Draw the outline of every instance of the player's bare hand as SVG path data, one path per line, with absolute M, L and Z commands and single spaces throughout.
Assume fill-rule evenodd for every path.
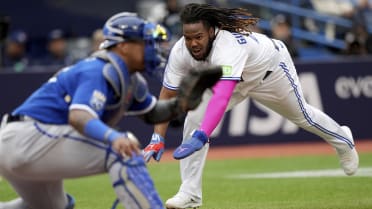
M 132 133 L 128 132 L 127 133 L 127 134 L 122 137 L 121 137 L 118 139 L 113 141 L 112 146 L 113 149 L 119 153 L 124 157 L 127 156 L 132 157 L 133 154 L 139 154 L 140 152 L 140 147 L 139 143 L 137 139 Z

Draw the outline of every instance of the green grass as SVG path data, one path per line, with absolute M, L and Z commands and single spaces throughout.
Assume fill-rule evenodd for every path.
M 208 161 L 205 168 L 203 183 L 203 205 L 200 209 L 372 209 L 372 177 L 346 177 L 288 178 L 264 179 L 240 179 L 228 178 L 228 176 L 245 173 L 280 172 L 303 170 L 332 169 L 339 169 L 336 156 L 306 156 L 300 157 L 266 158 L 217 161 Z M 77 198 L 77 209 L 98 209 L 109 208 L 114 199 L 114 193 L 109 184 L 109 179 L 106 174 L 92 177 L 65 181 L 66 190 Z M 149 168 L 162 199 L 165 200 L 176 193 L 180 184 L 178 163 L 151 163 Z M 3 179 L 0 183 L 0 201 L 9 200 L 17 196 Z M 360 167 L 372 167 L 372 154 L 360 154 Z

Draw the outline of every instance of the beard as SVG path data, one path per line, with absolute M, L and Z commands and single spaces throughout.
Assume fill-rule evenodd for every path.
M 198 61 L 205 61 L 206 59 L 209 55 L 211 51 L 213 44 L 213 40 L 214 42 L 215 37 L 210 37 L 212 38 L 209 38 L 206 50 L 204 54 L 203 53 L 202 57 L 199 58 L 194 56 L 194 54 L 190 51 L 192 50 L 188 49 L 189 51 L 189 52 L 194 59 Z

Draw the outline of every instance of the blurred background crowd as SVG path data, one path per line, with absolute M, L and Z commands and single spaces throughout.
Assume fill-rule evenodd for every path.
M 26 1 L 14 0 L 0 3 L 0 72 L 17 72 L 56 71 L 62 66 L 71 64 L 97 50 L 99 45 L 103 38 L 101 28 L 106 18 L 117 12 L 124 11 L 137 12 L 141 16 L 165 26 L 171 34 L 171 39 L 168 45 L 168 50 L 182 34 L 182 30 L 178 14 L 184 5 L 192 2 L 213 4 L 225 7 L 245 7 L 255 16 L 260 18 L 258 25 L 251 30 L 262 33 L 285 42 L 295 60 L 306 60 L 343 59 L 347 57 L 370 57 L 372 53 L 372 0 L 233 0 L 151 0 L 125 1 L 113 0 L 109 2 L 96 2 L 94 6 L 90 1 L 82 0 L 67 0 L 61 1 L 39 0 Z

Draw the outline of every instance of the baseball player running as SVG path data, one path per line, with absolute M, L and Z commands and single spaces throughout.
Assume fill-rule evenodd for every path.
M 146 121 L 151 123 L 164 122 L 180 114 L 186 110 L 194 108 L 199 104 L 193 100 L 190 108 L 185 99 L 180 97 L 164 101 L 158 101 L 148 91 L 146 83 L 140 72 L 145 70 L 150 73 L 162 64 L 155 44 L 165 39 L 167 35 L 161 27 L 145 21 L 133 13 L 122 12 L 108 19 L 103 28 L 105 40 L 101 45 L 102 50 L 79 62 L 63 69 L 38 89 L 21 105 L 10 114 L 3 117 L 3 122 L 0 131 L 0 173 L 11 185 L 20 197 L 5 203 L 0 203 L 0 209 L 73 209 L 75 203 L 74 198 L 65 192 L 63 186 L 63 179 L 87 176 L 108 172 L 118 199 L 112 204 L 114 209 L 119 202 L 127 209 L 164 209 L 163 204 L 148 173 L 137 139 L 129 132 L 120 132 L 112 128 L 117 124 L 124 114 L 138 115 Z M 215 81 L 209 82 L 212 86 L 222 74 L 220 68 L 215 77 Z M 194 76 L 198 82 L 200 77 Z
M 209 145 L 209 137 L 225 113 L 248 96 L 283 116 L 304 129 L 319 136 L 335 148 L 339 158 L 341 166 L 347 175 L 352 175 L 358 170 L 358 156 L 350 129 L 345 126 L 341 126 L 326 114 L 308 104 L 304 98 L 295 67 L 286 47 L 281 41 L 270 38 L 263 34 L 250 32 L 249 27 L 257 22 L 246 9 L 226 8 L 220 8 L 204 4 L 190 4 L 185 6 L 180 15 L 183 26 L 183 35 L 173 47 L 166 68 L 160 98 L 165 99 L 174 97 L 177 92 L 181 78 L 188 74 L 188 69 L 204 66 L 223 66 L 223 76 L 213 89 L 205 93 L 205 97 L 199 107 L 193 111 L 189 111 L 185 120 L 182 144 L 174 151 L 174 158 L 180 159 L 180 169 L 182 183 L 177 194 L 165 202 L 166 208 L 182 208 L 197 207 L 202 205 L 202 171 L 204 166 Z M 150 144 L 145 148 L 145 157 L 147 161 L 152 157 L 159 161 L 164 149 L 164 140 L 168 123 L 164 123 L 155 126 Z

